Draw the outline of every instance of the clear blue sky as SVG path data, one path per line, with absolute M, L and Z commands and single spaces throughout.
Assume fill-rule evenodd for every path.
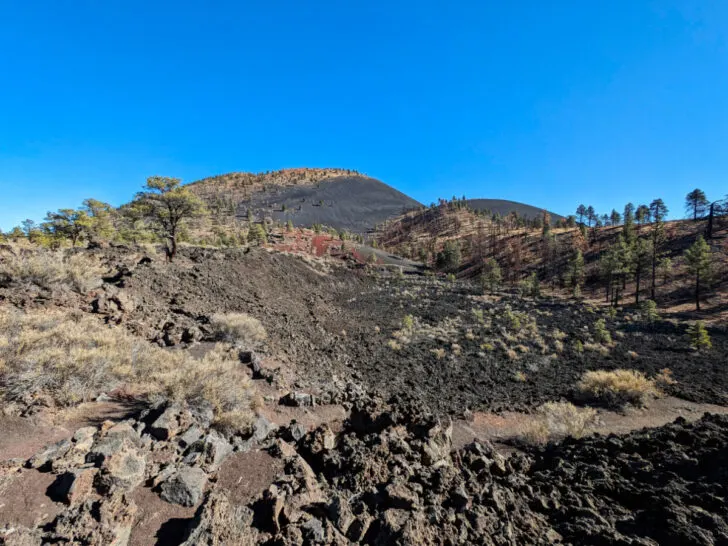
M 296 166 L 336 166 L 359 169 L 425 202 L 453 194 L 519 200 L 568 214 L 582 201 L 604 213 L 631 200 L 638 204 L 662 196 L 674 215 L 682 216 L 684 194 L 698 185 L 715 199 L 728 193 L 728 2 L 724 0 L 423 1 L 333 0 L 167 2 L 129 0 L 19 1 L 0 2 L 0 226 L 5 230 L 27 217 L 40 220 L 47 210 L 78 205 L 89 196 L 119 204 L 130 199 L 150 174 L 177 176 L 187 181 L 222 172 L 270 170 Z

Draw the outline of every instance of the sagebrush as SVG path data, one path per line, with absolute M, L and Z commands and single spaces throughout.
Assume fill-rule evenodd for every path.
M 218 339 L 250 348 L 258 347 L 268 337 L 265 329 L 259 320 L 245 313 L 227 313 L 213 315 L 210 322 L 218 338 Z
M 135 337 L 122 328 L 105 325 L 95 318 L 79 312 L 45 311 L 26 312 L 0 306 L 0 397 L 6 401 L 29 403 L 42 395 L 60 406 L 70 406 L 93 399 L 103 392 L 119 391 L 140 398 L 152 400 L 163 397 L 196 405 L 204 403 L 211 404 L 219 420 L 241 423 L 252 415 L 250 410 L 253 394 L 250 380 L 235 357 L 224 346 L 218 346 L 199 360 L 184 352 L 166 350 Z
M 542 444 L 552 441 L 559 441 L 569 437 L 580 438 L 589 433 L 596 419 L 597 412 L 592 408 L 580 408 L 568 402 L 548 402 L 537 408 L 533 420 L 526 425 L 521 433 L 521 440 L 531 444 Z
M 621 407 L 627 404 L 638 406 L 646 406 L 650 400 L 661 394 L 654 380 L 647 378 L 643 373 L 633 370 L 618 369 L 613 371 L 599 370 L 586 372 L 582 377 L 577 386 L 578 391 L 583 398 L 589 401 L 613 407 Z
M 16 251 L 5 251 L 0 254 L 0 278 L 5 283 L 26 283 L 35 285 L 42 288 L 49 289 L 65 285 L 82 294 L 102 285 L 102 276 L 108 271 L 95 256 L 80 253 L 46 250 L 22 250 Z

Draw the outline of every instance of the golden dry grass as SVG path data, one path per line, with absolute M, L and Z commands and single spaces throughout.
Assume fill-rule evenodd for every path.
M 550 441 L 559 441 L 569 437 L 580 438 L 589 433 L 596 418 L 596 410 L 589 408 L 579 408 L 568 402 L 549 402 L 540 406 L 537 410 L 532 421 L 525 425 L 520 436 L 523 441 L 532 444 L 544 444 Z
M 586 400 L 614 407 L 619 407 L 629 404 L 636 406 L 646 406 L 651 399 L 660 396 L 660 392 L 656 385 L 655 381 L 648 378 L 640 372 L 632 370 L 619 369 L 611 371 L 601 370 L 585 372 L 578 384 L 577 388 L 581 396 Z
M 42 288 L 51 289 L 58 286 L 65 285 L 82 294 L 100 286 L 102 282 L 102 276 L 106 273 L 106 269 L 95 256 L 79 253 L 70 253 L 62 251 L 18 249 L 14 251 L 6 251 L 0 252 L 0 278 L 5 278 L 5 282 L 33 284 Z
M 258 319 L 244 313 L 228 313 L 226 314 L 216 314 L 211 317 L 211 326 L 220 340 L 225 341 L 249 348 L 255 348 L 265 341 L 267 334 L 265 329 Z
M 0 399 L 27 402 L 39 396 L 49 397 L 59 406 L 70 406 L 93 399 L 99 394 L 117 389 L 144 399 L 168 398 L 196 405 L 205 402 L 212 404 L 219 422 L 238 426 L 251 417 L 252 386 L 248 377 L 233 354 L 221 344 L 199 361 L 184 352 L 163 349 L 135 337 L 122 328 L 106 326 L 94 318 L 79 312 L 46 311 L 24 312 L 8 307 L 0 307 Z

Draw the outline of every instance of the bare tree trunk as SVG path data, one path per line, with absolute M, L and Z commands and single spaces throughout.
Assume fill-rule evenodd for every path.
M 655 296 L 655 287 L 657 283 L 657 243 L 655 240 L 652 244 L 652 283 L 650 287 L 650 296 L 654 302 Z
M 166 257 L 168 262 L 172 262 L 176 255 L 177 251 L 177 245 L 176 238 L 173 234 L 168 237 L 168 244 L 166 250 Z
M 699 271 L 696 275 L 696 288 L 695 292 L 696 308 L 697 311 L 700 311 L 700 275 Z

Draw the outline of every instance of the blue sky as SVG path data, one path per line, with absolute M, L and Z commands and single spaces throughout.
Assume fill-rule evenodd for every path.
M 682 216 L 684 194 L 699 186 L 715 199 L 728 193 L 728 3 L 723 0 L 465 1 L 382 1 L 374 0 L 152 2 L 133 0 L 15 1 L 0 2 L 0 228 L 7 229 L 26 218 L 41 219 L 48 210 L 78 205 L 89 196 L 118 204 L 129 200 L 151 174 L 173 175 L 189 181 L 220 172 L 269 170 L 298 166 L 337 166 L 357 169 L 386 182 L 426 203 L 452 194 L 518 200 L 567 214 L 583 201 L 601 212 L 663 196 L 674 216 Z

